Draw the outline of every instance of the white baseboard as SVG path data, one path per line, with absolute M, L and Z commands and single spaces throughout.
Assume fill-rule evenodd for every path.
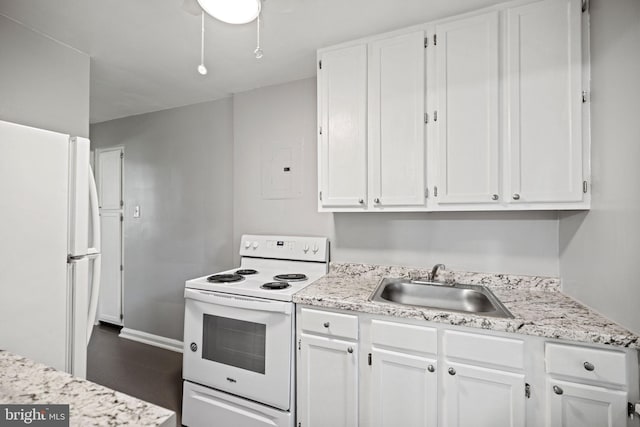
M 122 328 L 120 332 L 119 337 L 135 341 L 165 349 L 181 353 L 183 352 L 183 342 L 176 340 L 140 331 L 127 328 Z

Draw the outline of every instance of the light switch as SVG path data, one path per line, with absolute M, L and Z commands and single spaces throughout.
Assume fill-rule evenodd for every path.
M 139 218 L 140 216 L 140 206 L 138 205 L 136 205 L 134 209 L 133 217 L 135 218 Z

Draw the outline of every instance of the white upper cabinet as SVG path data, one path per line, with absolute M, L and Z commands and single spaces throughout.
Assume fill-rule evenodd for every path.
M 319 208 L 337 208 L 365 206 L 367 198 L 367 50 L 366 43 L 353 46 L 325 51 L 319 54 L 318 91 L 319 141 L 318 153 L 319 159 Z
M 434 194 L 438 203 L 495 203 L 499 201 L 500 186 L 499 143 L 499 15 L 496 11 L 480 15 L 435 25 L 436 43 L 430 53 L 435 53 L 434 104 L 433 123 L 435 135 L 436 175 Z
M 317 55 L 323 66 L 318 72 L 319 126 L 319 210 L 324 211 L 425 211 L 590 209 L 590 162 L 588 85 L 589 77 L 588 19 L 579 0 L 519 0 L 448 18 L 320 50 Z
M 510 200 L 515 203 L 580 202 L 583 196 L 582 90 L 581 0 L 544 0 L 519 7 L 511 8 L 506 11 L 506 48 L 508 109 L 509 127 L 507 148 L 510 161 Z
M 369 139 L 370 186 L 369 205 L 375 208 L 383 208 L 389 206 L 425 206 L 425 161 L 424 114 L 425 108 L 424 31 L 418 31 L 376 41 L 369 44 Z

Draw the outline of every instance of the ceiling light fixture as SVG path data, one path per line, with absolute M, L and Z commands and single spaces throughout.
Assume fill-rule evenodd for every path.
M 260 13 L 261 7 L 261 0 L 197 0 L 199 4 L 206 13 L 223 22 L 231 24 L 245 24 L 251 22 L 257 18 Z
M 206 75 L 207 73 L 207 69 L 205 65 L 204 64 L 204 35 L 205 31 L 204 24 L 204 12 L 202 12 L 201 29 L 201 58 L 200 64 L 197 68 L 198 72 L 202 75 Z

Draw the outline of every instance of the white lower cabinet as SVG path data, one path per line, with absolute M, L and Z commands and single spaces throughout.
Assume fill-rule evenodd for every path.
M 524 374 L 503 371 L 470 365 L 450 362 L 443 367 L 443 400 L 444 404 L 443 425 L 450 427 L 525 427 L 525 379 Z
M 480 330 L 431 322 L 336 310 L 322 310 L 303 306 L 297 308 L 297 427 L 535 427 L 640 427 L 640 419 L 628 416 L 627 405 L 640 400 L 638 352 L 634 349 L 547 339 L 540 337 Z
M 582 427 L 587 426 L 610 427 L 627 427 L 627 392 L 600 387 L 556 380 L 548 380 L 547 427 Z

